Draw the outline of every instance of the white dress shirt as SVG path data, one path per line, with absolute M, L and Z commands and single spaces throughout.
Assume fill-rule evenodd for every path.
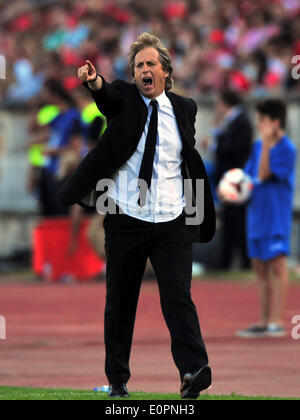
M 172 104 L 164 91 L 157 99 L 158 105 L 158 137 L 155 154 L 153 167 L 152 184 L 147 193 L 146 204 L 142 209 L 138 204 L 139 193 L 138 180 L 144 152 L 152 112 L 151 99 L 142 96 L 148 109 L 148 118 L 141 138 L 136 151 L 132 157 L 114 175 L 112 185 L 108 188 L 107 196 L 113 199 L 126 215 L 148 222 L 157 223 L 167 222 L 176 219 L 182 213 L 186 203 L 183 190 L 183 180 L 181 171 L 182 157 L 182 141 Z

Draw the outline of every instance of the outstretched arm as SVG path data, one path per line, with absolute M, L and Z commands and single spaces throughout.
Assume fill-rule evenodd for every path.
M 100 111 L 105 115 L 108 120 L 114 117 L 118 113 L 121 108 L 123 104 L 123 95 L 121 90 L 119 87 L 117 82 L 110 84 L 106 82 L 102 76 L 98 75 L 95 67 L 88 59 L 85 66 L 81 67 L 78 71 L 78 76 L 83 83 L 85 87 L 89 90 L 92 96 Z

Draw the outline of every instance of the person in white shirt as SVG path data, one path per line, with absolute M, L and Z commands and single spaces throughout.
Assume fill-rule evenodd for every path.
M 134 198 L 138 190 L 138 184 L 139 172 L 144 153 L 146 140 L 152 113 L 151 99 L 141 95 L 148 109 L 148 118 L 141 138 L 135 153 L 126 163 L 115 176 L 111 187 L 108 191 L 107 195 L 115 201 L 123 212 L 128 215 L 144 221 L 155 223 L 167 222 L 175 219 L 181 215 L 185 206 L 185 200 L 183 190 L 183 181 L 181 167 L 183 159 L 181 154 L 183 149 L 181 138 L 173 108 L 170 100 L 164 91 L 157 99 L 158 105 L 158 135 L 153 166 L 152 183 L 151 188 L 147 195 L 146 204 L 142 209 Z
M 180 375 L 181 383 L 180 393 L 182 398 L 198 398 L 201 392 L 211 385 L 212 375 L 204 342 L 202 337 L 196 309 L 191 297 L 191 288 L 193 253 L 193 241 L 208 242 L 214 237 L 216 222 L 214 206 L 207 176 L 202 159 L 195 148 L 195 122 L 197 107 L 194 101 L 171 93 L 173 68 L 170 54 L 158 38 L 149 34 L 142 34 L 131 47 L 129 62 L 134 82 L 130 84 L 118 80 L 109 85 L 89 60 L 77 73 L 91 93 L 97 105 L 108 121 L 107 130 L 99 144 L 84 160 L 62 189 L 61 194 L 67 203 L 83 202 L 88 193 L 92 192 L 99 180 L 107 178 L 112 181 L 107 192 L 108 201 L 115 204 L 116 212 L 108 212 L 103 223 L 105 230 L 105 246 L 107 261 L 107 294 L 105 314 L 106 372 L 110 386 L 109 396 L 113 398 L 129 396 L 126 385 L 130 377 L 129 363 L 136 312 L 140 289 L 148 257 L 151 262 L 158 281 L 162 309 L 172 340 L 172 354 Z M 205 216 L 196 220 L 195 226 L 188 226 L 184 182 L 188 178 L 196 184 L 198 179 L 204 181 L 204 194 L 199 203 L 204 209 Z M 196 190 L 193 185 L 193 199 L 197 202 Z

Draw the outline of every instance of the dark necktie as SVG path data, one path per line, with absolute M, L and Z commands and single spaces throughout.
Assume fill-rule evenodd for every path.
M 158 103 L 156 100 L 152 100 L 151 105 L 153 109 L 150 121 L 149 128 L 146 141 L 144 154 L 140 171 L 139 178 L 140 196 L 138 201 L 139 207 L 145 207 L 147 191 L 150 190 L 151 186 L 154 160 L 157 140 L 158 134 Z M 145 190 L 145 188 L 141 188 L 140 180 L 147 182 L 148 190 Z

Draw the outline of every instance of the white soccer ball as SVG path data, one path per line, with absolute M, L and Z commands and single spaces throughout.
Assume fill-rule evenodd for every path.
M 239 205 L 244 204 L 250 199 L 254 186 L 253 180 L 241 169 L 234 169 L 225 173 L 219 185 L 218 192 L 219 196 L 221 200 L 227 203 Z

